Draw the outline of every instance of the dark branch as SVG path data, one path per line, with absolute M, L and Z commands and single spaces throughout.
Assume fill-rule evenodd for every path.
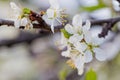
M 120 21 L 120 17 L 118 17 L 116 18 L 104 19 L 91 21 L 91 25 L 93 26 L 94 25 L 103 25 L 103 28 L 101 32 L 98 36 L 101 38 L 101 37 L 105 37 L 108 33 L 110 29 L 111 31 L 112 27 L 114 27 L 115 24 Z M 85 23 L 84 22 L 84 24 L 85 24 Z
M 120 21 L 120 17 L 115 18 L 106 19 L 96 20 L 91 20 L 91 25 L 101 25 L 105 23 L 112 23 L 110 22 L 114 23 L 112 22 L 116 23 Z M 39 22 L 39 24 L 33 24 L 34 27 L 32 28 L 40 28 L 48 30 L 50 30 L 49 24 L 48 26 L 45 21 L 40 17 L 42 16 L 37 17 L 39 16 L 35 16 L 39 19 L 37 19 Z M 0 26 L 3 25 L 14 26 L 14 21 L 8 20 L 0 19 Z M 55 29 L 60 29 L 64 27 L 62 26 L 57 26 L 59 27 L 55 27 Z M 85 24 L 85 23 L 86 22 L 82 23 Z
M 0 26 L 3 25 L 14 26 L 14 21 L 8 20 L 0 19 Z
M 38 21 L 38 24 L 33 24 L 33 28 L 36 28 L 46 30 L 50 32 L 51 32 L 50 25 L 49 25 L 42 19 L 42 15 L 34 12 L 32 10 L 29 16 L 30 20 L 33 21 Z M 10 20 L 0 19 L 0 27 L 2 25 L 6 25 L 14 27 L 14 21 Z M 60 26 L 57 26 L 55 30 L 56 32 L 60 30 L 60 29 L 64 27 L 62 25 L 58 25 Z M 20 26 L 20 28 L 24 28 L 24 26 Z
M 91 21 L 91 25 L 101 25 L 105 23 L 116 22 L 120 21 L 120 17 L 116 17 L 116 18 L 104 19 Z
M 115 0 L 118 1 L 120 4 L 120 0 Z
M 120 17 L 117 18 L 107 19 L 99 22 L 102 22 L 100 23 L 105 22 L 102 24 L 106 24 L 103 26 L 102 32 L 98 35 L 101 39 L 101 37 L 105 37 L 108 33 L 114 26 L 116 23 L 120 21 Z
M 25 42 L 29 43 L 34 40 L 38 38 L 41 38 L 42 36 L 42 38 L 49 35 L 49 33 L 48 32 L 44 33 L 37 34 L 29 33 L 31 32 L 20 31 L 20 33 L 18 37 L 14 39 L 10 40 L 1 40 L 0 42 L 0 46 L 9 46 L 19 43 Z
M 93 26 L 94 25 L 103 25 L 104 24 L 105 25 L 102 30 L 102 31 L 99 35 L 99 37 L 105 37 L 108 33 L 109 29 L 110 31 L 111 29 L 116 23 L 120 21 L 120 17 L 116 17 L 118 18 L 113 18 L 101 20 L 97 20 L 91 21 L 91 25 Z M 26 35 L 22 34 L 24 35 L 18 37 L 17 39 L 13 40 L 5 40 L 1 42 L 0 41 L 0 46 L 6 45 L 10 45 L 23 42 L 28 42 L 33 40 L 37 38 L 43 36 L 38 34 L 34 35 Z M 33 24 L 34 27 L 32 28 L 39 28 L 47 31 L 50 32 L 50 28 L 41 17 L 42 16 L 38 15 L 35 13 L 37 15 L 31 15 L 39 21 L 39 24 Z M 0 19 L 0 25 L 3 25 L 14 26 L 14 21 L 8 20 Z M 57 31 L 61 29 L 62 28 L 64 27 L 62 26 L 57 26 L 59 27 L 55 27 L 56 32 Z M 85 24 L 84 22 L 83 24 Z
M 51 25 L 49 25 L 42 19 L 42 15 L 34 12 L 32 10 L 31 13 L 29 15 L 30 20 L 33 21 L 38 21 L 38 24 L 33 24 L 33 28 L 37 28 L 46 30 L 51 31 L 50 26 Z M 8 20 L 0 19 L 0 26 L 3 25 L 13 26 L 14 28 L 14 21 L 10 20 Z M 24 28 L 24 26 L 19 27 L 22 28 Z

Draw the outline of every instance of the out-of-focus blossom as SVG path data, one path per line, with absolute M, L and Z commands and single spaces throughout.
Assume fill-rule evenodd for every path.
M 15 21 L 14 24 L 16 28 L 19 28 L 21 26 L 25 26 L 25 28 L 28 28 L 26 29 L 31 28 L 33 27 L 33 26 L 28 16 L 29 15 L 24 13 L 25 8 L 23 9 L 19 8 L 14 2 L 10 2 L 10 5 L 14 12 Z
M 113 7 L 116 11 L 120 11 L 120 5 L 118 1 L 116 0 L 112 0 Z
M 50 9 L 49 7 L 46 12 L 47 16 L 47 18 L 51 20 L 51 29 L 54 34 L 54 25 L 55 19 L 58 23 L 62 24 L 62 18 L 65 16 L 63 14 L 64 10 L 60 8 L 60 7 L 57 0 L 49 0 L 50 5 Z
M 107 19 L 112 17 L 112 13 L 110 8 L 104 8 L 96 10 L 91 13 L 90 12 L 90 16 L 96 19 Z

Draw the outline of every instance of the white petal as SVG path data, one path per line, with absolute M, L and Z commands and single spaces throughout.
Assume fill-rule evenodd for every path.
M 77 68 L 81 68 L 82 65 L 83 67 L 85 58 L 81 53 L 80 55 L 74 56 L 72 58 L 73 62 L 74 60 L 75 65 Z
M 21 21 L 21 26 L 25 26 L 29 23 L 28 22 L 27 18 L 22 18 Z
M 59 5 L 57 0 L 49 0 L 49 2 L 52 8 L 57 9 L 59 9 Z
M 74 32 L 73 27 L 69 24 L 68 23 L 65 27 L 65 29 L 68 33 L 73 34 L 74 34 Z
M 47 13 L 48 18 L 52 19 L 53 17 L 54 19 L 54 10 L 52 9 L 47 9 L 46 13 Z
M 51 30 L 54 34 L 54 19 L 51 26 Z
M 48 15 L 46 14 L 42 16 L 42 19 L 45 20 L 45 21 L 48 25 L 52 25 L 52 23 L 54 19 L 48 18 Z
M 88 47 L 87 46 L 85 43 L 81 43 L 79 42 L 74 45 L 78 51 L 86 51 L 84 50 Z
M 18 19 L 14 21 L 14 26 L 17 28 L 21 27 L 20 26 L 21 21 L 22 20 Z
M 85 40 L 88 44 L 92 42 L 92 36 L 90 31 L 88 31 L 84 34 L 84 38 Z
M 88 30 L 89 31 L 91 24 L 89 20 L 87 20 L 86 23 L 82 28 L 82 29 L 85 34 Z
M 77 14 L 78 15 L 76 15 L 73 17 L 73 21 L 72 22 L 73 26 L 78 27 L 82 27 L 82 20 L 81 16 Z
M 84 53 L 85 59 L 86 64 L 87 63 L 92 61 L 93 57 L 91 52 L 88 50 Z
M 10 5 L 13 10 L 15 15 L 18 17 L 21 13 L 22 12 L 20 8 L 13 2 L 10 2 Z
M 79 68 L 78 71 L 78 75 L 82 75 L 84 71 L 84 66 L 85 65 L 81 66 L 80 70 Z
M 12 9 L 18 9 L 19 8 L 14 2 L 10 2 L 10 5 Z
M 31 23 L 29 23 L 30 25 L 29 24 L 30 28 L 33 28 L 33 24 Z
M 103 50 L 99 48 L 95 48 L 94 50 L 95 54 L 95 57 L 100 61 L 105 61 L 106 59 L 106 54 Z
M 65 57 L 70 57 L 70 51 L 69 47 L 67 47 L 68 49 L 67 50 L 62 52 L 61 55 Z
M 67 45 L 67 39 L 65 38 L 63 33 L 61 33 L 61 44 L 64 45 L 62 44 Z
M 75 34 L 69 38 L 69 42 L 73 44 L 74 44 L 82 40 L 83 39 L 83 35 Z
M 76 67 L 78 70 L 78 74 L 81 75 L 83 73 L 84 69 L 84 56 L 81 54 L 79 55 L 73 59 L 74 62 Z
M 103 39 L 101 39 L 97 37 L 92 37 L 93 41 L 92 39 L 92 45 L 100 45 L 102 40 Z M 99 39 L 99 40 L 98 41 L 98 39 Z

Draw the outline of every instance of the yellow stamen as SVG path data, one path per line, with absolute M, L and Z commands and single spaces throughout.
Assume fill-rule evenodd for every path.
M 40 11 L 40 14 L 43 15 L 45 14 L 45 11 Z
M 18 15 L 18 19 L 21 19 L 22 18 L 21 14 L 19 17 Z
M 62 13 L 61 18 L 65 18 L 69 16 L 67 14 L 63 14 Z
M 74 70 L 76 68 L 74 63 L 73 60 L 71 60 L 71 59 L 66 62 L 70 67 L 72 67 Z

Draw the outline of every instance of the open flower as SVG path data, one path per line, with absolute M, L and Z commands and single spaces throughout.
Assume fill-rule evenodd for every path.
M 72 24 L 73 25 L 67 24 L 65 27 L 65 29 L 68 33 L 73 34 L 82 34 L 82 20 L 80 16 L 81 15 L 76 15 L 73 17 Z
M 47 18 L 51 20 L 51 29 L 54 34 L 54 24 L 55 20 L 61 24 L 62 24 L 62 20 L 63 16 L 62 17 L 63 13 L 64 10 L 60 8 L 60 7 L 57 0 L 49 0 L 50 6 L 51 7 L 47 9 L 46 14 L 47 14 Z
M 88 53 L 92 55 L 95 54 L 96 59 L 100 60 L 98 61 L 103 61 L 107 58 L 105 58 L 106 55 L 104 51 L 102 51 L 104 50 L 100 48 L 100 47 L 94 40 L 90 34 L 91 33 L 87 33 L 86 35 L 85 42 L 84 46 L 87 46 L 84 52 L 87 53 L 85 52 L 90 52 Z M 88 37 L 90 38 L 87 38 Z
M 72 21 L 72 25 L 68 24 L 65 26 L 65 29 L 68 33 L 73 34 L 77 34 L 82 35 L 82 34 L 87 32 L 90 28 L 91 24 L 90 25 L 90 21 L 87 20 L 85 25 L 82 26 L 82 20 L 80 15 L 78 14 L 74 16 Z
M 72 34 L 72 36 L 70 36 L 69 41 L 71 43 L 75 45 L 76 43 L 82 41 L 85 37 L 85 33 L 86 35 L 90 28 L 90 21 L 87 20 L 85 25 L 83 27 L 82 25 L 82 21 L 81 16 L 77 14 L 77 16 L 76 14 L 73 18 L 72 25 L 68 24 L 65 26 L 65 30 L 70 34 Z M 87 37 L 88 37 L 88 36 L 87 35 Z
M 82 74 L 84 70 L 85 58 L 85 57 L 81 51 L 81 54 L 78 50 L 74 49 L 72 50 L 71 51 L 70 56 L 71 58 L 66 62 L 73 68 L 77 68 L 78 70 L 78 74 L 81 75 Z
M 17 6 L 14 2 L 10 2 L 10 5 L 14 12 L 15 21 L 14 24 L 16 28 L 19 28 L 21 26 L 25 26 L 25 28 L 32 28 L 33 26 L 28 16 L 28 15 L 25 14 L 24 11 L 26 8 L 22 9 Z M 28 12 L 29 12 L 29 11 L 28 10 Z
M 92 39 L 92 35 L 90 31 L 90 25 L 91 27 L 90 21 L 87 20 L 85 25 L 82 25 L 82 20 L 80 16 L 81 15 L 75 15 L 73 18 L 72 25 L 68 24 L 65 27 L 65 29 L 61 30 L 64 35 L 61 36 L 66 39 L 64 43 L 67 45 L 67 50 L 62 52 L 62 56 L 64 56 L 69 58 L 71 59 L 67 62 L 71 67 L 79 69 L 78 70 L 78 74 L 81 75 L 83 73 L 84 69 L 84 64 L 92 61 L 94 53 L 95 55 L 95 56 L 98 60 L 102 61 L 105 60 L 105 56 L 102 50 L 103 49 L 100 49 L 98 44 L 95 43 L 93 37 Z
M 64 51 L 61 53 L 63 57 L 64 56 L 70 58 L 67 62 L 72 68 L 77 68 L 78 70 L 78 74 L 81 75 L 83 73 L 84 69 L 84 64 L 90 62 L 90 61 L 92 57 L 93 56 L 87 53 L 83 53 L 82 51 L 78 50 L 73 46 L 72 47 L 69 45 L 66 47 L 69 48 L 65 51 Z

